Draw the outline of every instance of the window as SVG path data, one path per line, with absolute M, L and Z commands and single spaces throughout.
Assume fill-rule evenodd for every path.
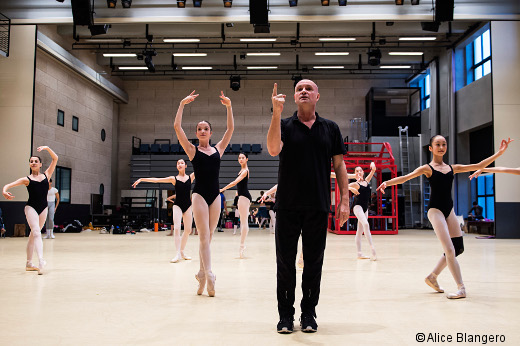
M 57 120 L 57 125 L 64 126 L 64 111 L 58 109 Z
M 488 175 L 482 175 L 477 178 L 473 186 L 476 188 L 476 200 L 479 206 L 483 207 L 483 216 L 488 219 L 494 219 L 494 184 L 493 173 Z
M 58 190 L 60 195 L 60 203 L 62 202 L 66 203 L 70 203 L 71 191 L 71 169 L 69 168 L 57 166 L 56 169 L 56 179 L 55 186 Z
M 465 50 L 466 60 L 466 85 L 467 85 L 483 77 L 491 72 L 491 49 L 490 30 L 488 29 L 480 35 L 472 42 L 466 46 Z
M 430 70 L 428 69 L 425 73 L 418 77 L 412 82 L 410 83 L 410 87 L 417 87 L 421 89 L 421 111 L 430 107 L 430 94 L 431 90 L 430 75 Z
M 79 126 L 79 121 L 78 117 L 74 116 L 72 118 L 72 130 L 78 132 Z

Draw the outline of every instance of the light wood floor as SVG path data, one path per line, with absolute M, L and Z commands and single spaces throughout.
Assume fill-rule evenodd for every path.
M 24 271 L 26 238 L 0 239 L 0 345 L 283 345 L 296 344 L 319 345 L 417 345 L 416 333 L 467 334 L 504 334 L 508 345 L 520 345 L 520 274 L 520 240 L 478 240 L 473 233 L 464 236 L 466 252 L 459 258 L 469 298 L 456 301 L 446 299 L 444 294 L 435 293 L 423 281 L 443 252 L 432 230 L 403 230 L 399 235 L 374 236 L 379 258 L 377 262 L 355 259 L 354 235 L 328 235 L 321 289 L 321 299 L 317 309 L 319 329 L 317 334 L 300 333 L 297 320 L 294 334 L 278 335 L 274 329 L 278 320 L 276 305 L 276 274 L 274 236 L 266 230 L 252 230 L 247 241 L 246 259 L 238 260 L 239 237 L 228 230 L 223 233 L 216 233 L 212 244 L 214 272 L 217 276 L 216 297 L 197 296 L 194 275 L 199 268 L 197 236 L 190 236 L 186 251 L 194 260 L 172 264 L 168 261 L 174 254 L 174 241 L 163 232 L 131 235 L 103 235 L 93 232 L 78 234 L 58 234 L 55 240 L 44 240 L 45 257 L 48 262 L 47 273 L 42 276 Z M 447 268 L 439 277 L 440 284 L 450 293 L 456 286 Z M 301 271 L 298 271 L 296 320 L 299 316 L 299 308 Z

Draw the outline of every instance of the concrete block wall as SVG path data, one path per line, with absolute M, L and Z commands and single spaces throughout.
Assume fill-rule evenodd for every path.
M 59 157 L 58 165 L 64 167 L 71 168 L 71 204 L 90 204 L 90 193 L 99 193 L 100 184 L 103 183 L 105 189 L 104 204 L 111 204 L 112 142 L 118 139 L 114 138 L 113 129 L 114 107 L 112 97 L 91 84 L 56 60 L 39 49 L 36 56 L 33 151 L 39 146 L 46 145 L 52 148 Z M 57 112 L 59 108 L 65 112 L 65 123 L 64 127 L 57 125 Z M 72 115 L 79 118 L 79 132 L 72 131 Z M 50 162 L 50 156 L 45 153 L 42 157 L 45 169 Z M 106 131 L 106 141 L 101 140 L 101 129 Z M 115 134 L 117 138 L 117 127 Z
M 184 108 L 183 128 L 189 138 L 195 138 L 196 124 L 203 119 L 211 122 L 213 129 L 213 144 L 220 140 L 226 128 L 226 111 L 219 101 L 220 90 L 231 99 L 234 113 L 235 129 L 231 143 L 261 143 L 266 151 L 266 137 L 271 119 L 271 98 L 274 81 L 278 83 L 278 92 L 287 94 L 283 117 L 290 117 L 295 110 L 293 80 L 242 80 L 240 90 L 235 92 L 230 89 L 228 80 L 172 80 L 168 81 L 125 81 L 124 89 L 129 93 L 130 102 L 120 106 L 119 121 L 119 152 L 118 183 L 121 190 L 129 189 L 131 185 L 130 173 L 131 141 L 133 136 L 139 137 L 145 143 L 153 143 L 154 139 L 169 139 L 174 143 L 178 143 L 173 128 L 174 117 L 180 101 L 194 90 L 200 95 L 195 101 Z M 371 87 L 404 87 L 404 80 L 371 80 L 349 79 L 347 80 L 316 80 L 321 96 L 316 110 L 319 114 L 338 123 L 344 137 L 349 135 L 349 123 L 352 118 L 365 117 L 365 96 Z

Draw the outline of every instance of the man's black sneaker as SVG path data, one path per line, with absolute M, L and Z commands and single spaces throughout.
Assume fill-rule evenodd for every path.
M 309 333 L 313 333 L 317 331 L 318 326 L 313 315 L 311 314 L 302 314 L 300 318 L 300 324 L 302 333 L 303 332 Z
M 278 323 L 277 326 L 277 332 L 283 334 L 287 334 L 292 333 L 294 328 L 294 324 L 293 323 L 294 319 L 291 315 L 291 317 L 282 317 Z

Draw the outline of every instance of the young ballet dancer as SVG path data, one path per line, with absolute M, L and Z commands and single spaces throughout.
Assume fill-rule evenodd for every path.
M 199 146 L 194 146 L 188 139 L 181 125 L 184 106 L 194 101 L 198 95 L 194 91 L 181 101 L 174 122 L 174 128 L 179 141 L 191 162 L 192 162 L 196 179 L 192 197 L 193 214 L 199 235 L 199 242 L 200 270 L 195 276 L 199 284 L 197 294 L 201 296 L 207 281 L 207 292 L 212 298 L 215 294 L 215 284 L 216 276 L 212 273 L 210 245 L 213 233 L 217 225 L 220 215 L 221 203 L 219 192 L 219 174 L 221 157 L 230 141 L 234 130 L 234 122 L 231 101 L 221 90 L 220 101 L 227 109 L 227 127 L 222 139 L 213 147 L 209 145 L 212 132 L 210 123 L 204 120 L 199 122 L 196 127 L 196 135 L 199 142 Z
M 177 253 L 175 257 L 170 260 L 171 263 L 177 263 L 182 259 L 187 260 L 191 260 L 191 257 L 187 256 L 184 252 L 191 229 L 193 218 L 191 196 L 191 185 L 195 178 L 194 172 L 188 175 L 185 173 L 186 167 L 186 162 L 182 159 L 177 160 L 177 167 L 179 174 L 176 176 L 171 176 L 163 178 L 139 178 L 132 186 L 135 188 L 140 182 L 161 183 L 172 183 L 175 187 L 175 195 L 169 197 L 167 200 L 176 199 L 172 208 L 173 215 L 174 233 L 174 240 Z M 181 228 L 181 218 L 184 222 L 184 231 L 181 238 L 180 232 Z
M 241 169 L 236 179 L 220 190 L 222 192 L 236 185 L 239 198 L 237 204 L 240 217 L 240 231 L 241 237 L 240 241 L 239 256 L 242 260 L 244 257 L 244 253 L 246 248 L 245 243 L 249 228 L 249 210 L 252 198 L 248 188 L 249 170 L 247 165 L 248 159 L 248 154 L 241 152 L 238 157 L 238 161 L 241 166 Z
M 377 189 L 383 192 L 386 187 L 403 183 L 424 174 L 429 179 L 431 192 L 427 215 L 443 248 L 444 253 L 431 273 L 425 278 L 425 282 L 437 292 L 444 292 L 437 282 L 437 277 L 447 265 L 457 285 L 457 291 L 446 296 L 450 299 L 466 298 L 466 289 L 462 279 L 461 270 L 456 257 L 464 251 L 463 239 L 460 227 L 453 209 L 452 186 L 454 174 L 476 170 L 483 169 L 505 152 L 512 139 L 502 140 L 500 148 L 494 155 L 476 164 L 463 165 L 459 164 L 449 165 L 443 162 L 443 157 L 447 150 L 446 138 L 437 134 L 430 139 L 429 149 L 432 154 L 432 161 L 428 164 L 419 167 L 412 172 L 404 176 L 394 178 L 382 183 Z
M 53 233 L 54 227 L 54 216 L 60 201 L 59 192 L 55 187 L 52 187 L 52 179 L 49 179 L 49 188 L 47 196 L 48 210 L 48 218 L 46 226 L 46 234 L 45 239 L 56 239 Z
M 349 190 L 357 190 L 358 194 L 354 200 L 353 212 L 358 220 L 357 229 L 355 239 L 357 250 L 357 259 L 370 259 L 373 261 L 377 260 L 375 248 L 373 244 L 368 221 L 368 208 L 370 200 L 371 190 L 369 184 L 376 170 L 376 167 L 373 161 L 370 165 L 371 171 L 365 180 L 363 169 L 359 166 L 355 168 L 356 182 L 349 184 Z M 371 248 L 371 256 L 363 256 L 361 249 L 361 240 L 363 232 Z
M 37 148 L 38 153 L 45 150 L 50 154 L 52 161 L 46 171 L 41 175 L 42 162 L 40 156 L 31 156 L 29 160 L 31 172 L 30 176 L 23 177 L 3 187 L 3 196 L 10 201 L 16 197 L 7 190 L 16 186 L 25 185 L 30 195 L 24 210 L 30 229 L 30 233 L 27 248 L 27 254 L 26 271 L 38 271 L 38 276 L 43 274 L 46 262 L 43 258 L 43 245 L 41 231 L 46 220 L 48 210 L 47 197 L 49 186 L 48 177 L 52 176 L 58 160 L 58 156 L 48 146 L 41 146 Z M 39 259 L 39 263 L 38 267 L 34 266 L 32 262 L 32 257 L 35 249 Z

